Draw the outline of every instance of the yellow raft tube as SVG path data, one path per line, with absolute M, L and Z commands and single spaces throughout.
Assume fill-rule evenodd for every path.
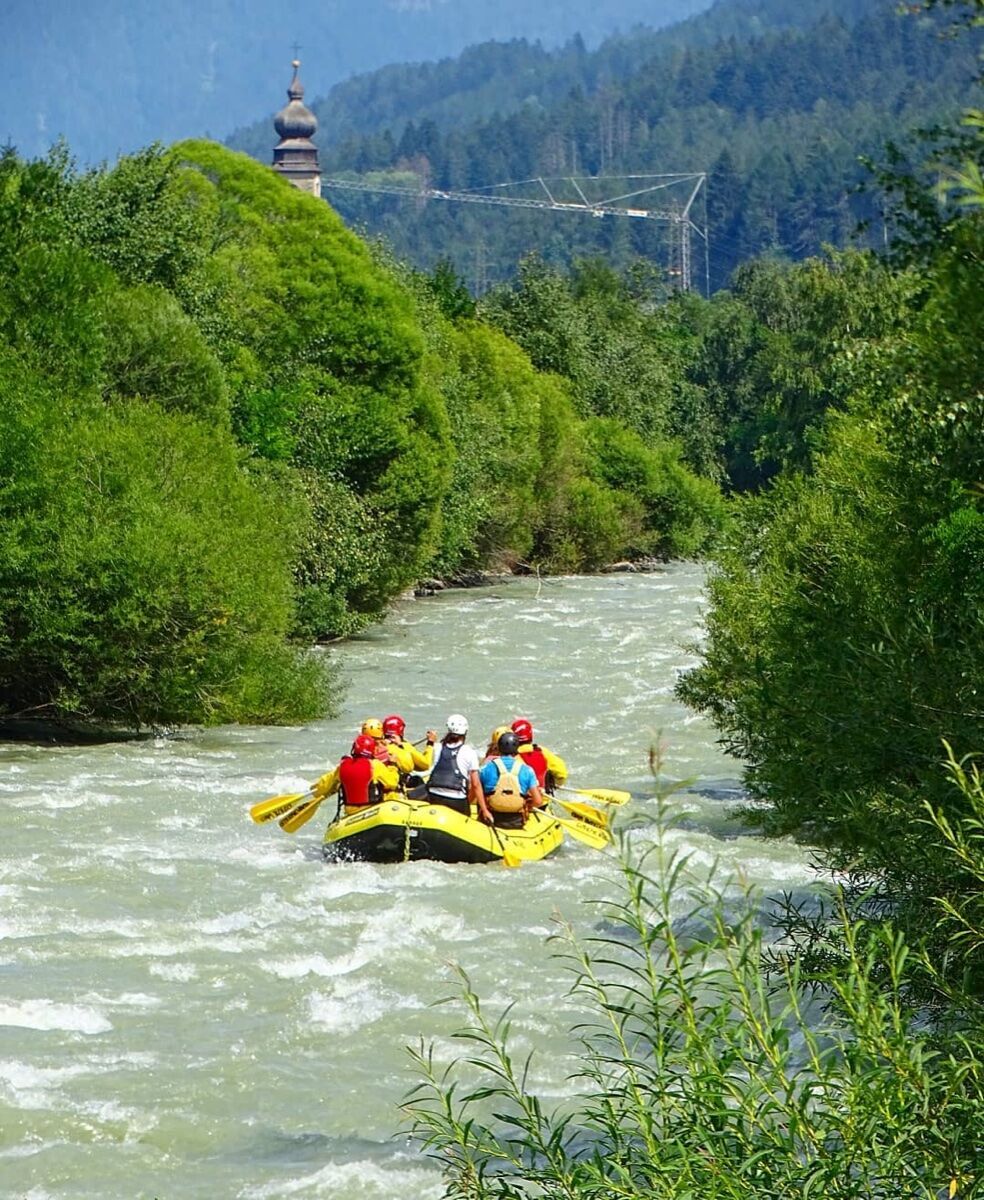
M 451 863 L 489 863 L 502 860 L 507 853 L 523 861 L 537 861 L 555 851 L 563 842 L 564 830 L 561 824 L 545 810 L 534 810 L 521 830 L 511 830 L 489 827 L 474 816 L 465 816 L 448 807 L 425 800 L 394 798 L 347 816 L 340 816 L 327 827 L 323 848 L 324 856 L 328 861 L 359 860 L 389 863 L 427 859 Z

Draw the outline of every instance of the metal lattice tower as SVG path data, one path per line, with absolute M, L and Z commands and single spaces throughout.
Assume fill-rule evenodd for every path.
M 587 215 L 597 218 L 609 216 L 655 221 L 668 226 L 670 250 L 669 273 L 682 290 L 689 291 L 694 287 L 694 233 L 703 244 L 705 289 L 709 295 L 709 247 L 707 209 L 707 173 L 645 175 L 541 177 L 477 189 L 447 190 L 343 178 L 322 179 L 322 188 L 404 197 L 420 202 L 428 200 L 532 209 Z M 606 196 L 604 185 L 630 183 L 630 190 Z M 539 194 L 532 196 L 506 195 L 507 189 L 532 188 Z M 644 199 L 658 195 L 664 203 L 659 207 L 642 207 Z M 589 199 L 590 192 L 602 192 L 597 199 Z

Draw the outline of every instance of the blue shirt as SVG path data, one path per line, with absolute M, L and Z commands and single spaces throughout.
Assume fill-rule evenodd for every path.
M 487 795 L 494 791 L 499 779 L 499 771 L 494 758 L 481 768 L 480 776 L 483 792 Z M 537 777 L 532 768 L 524 762 L 520 768 L 518 775 L 520 793 L 524 798 L 528 795 L 531 788 L 537 785 Z M 508 772 L 516 761 L 513 757 L 501 756 L 500 760 Z

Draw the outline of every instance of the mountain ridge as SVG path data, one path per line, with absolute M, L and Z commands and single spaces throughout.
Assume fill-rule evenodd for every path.
M 607 38 L 590 54 L 583 38 L 576 35 L 551 49 L 524 38 L 500 39 L 465 47 L 459 54 L 435 60 L 395 62 L 341 81 L 323 95 L 309 88 L 309 105 L 319 118 L 318 145 L 326 149 L 352 135 L 376 132 L 389 121 L 431 119 L 441 127 L 460 122 L 463 115 L 509 114 L 529 100 L 531 92 L 510 96 L 506 86 L 521 72 L 525 72 L 539 102 L 559 99 L 569 88 L 572 73 L 585 91 L 633 73 L 658 56 L 699 48 L 731 38 L 744 42 L 766 34 L 808 26 L 827 13 L 854 23 L 878 0 L 814 0 L 808 12 L 792 0 L 717 0 L 693 15 L 659 29 L 642 23 Z M 269 115 L 238 128 L 226 139 L 228 144 L 260 158 L 268 149 L 273 109 Z

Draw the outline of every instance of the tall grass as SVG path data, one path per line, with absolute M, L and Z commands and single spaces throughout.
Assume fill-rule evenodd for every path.
M 467 1049 L 450 1063 L 440 1063 L 432 1045 L 413 1051 L 421 1081 L 405 1101 L 413 1137 L 444 1169 L 447 1197 L 475 1200 L 544 1197 L 571 1200 L 741 1200 L 821 1197 L 837 1200 L 984 1195 L 984 1040 L 980 1024 L 965 1019 L 945 1036 L 915 1007 L 906 984 L 910 972 L 934 969 L 889 923 L 859 923 L 838 907 L 839 960 L 819 982 L 803 978 L 794 953 L 770 955 L 780 970 L 763 965 L 762 896 L 744 883 L 699 873 L 673 837 L 674 807 L 663 797 L 647 849 L 629 834 L 621 836 L 613 898 L 599 903 L 595 933 L 584 938 L 561 922 L 554 946 L 570 967 L 572 994 L 584 1003 L 585 1020 L 569 1031 L 581 1064 L 566 1102 L 552 1108 L 537 1095 L 537 1059 L 516 1059 L 510 1048 L 510 1011 L 490 1016 L 464 973 L 459 973 L 467 1024 L 455 1035 Z

